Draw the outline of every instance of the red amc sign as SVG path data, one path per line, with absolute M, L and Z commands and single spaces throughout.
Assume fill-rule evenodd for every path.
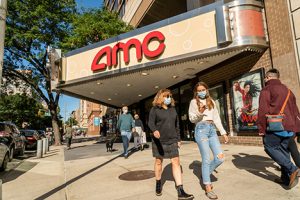
M 121 42 L 119 42 L 115 45 L 113 47 L 107 46 L 101 49 L 96 55 L 93 60 L 91 67 L 92 71 L 102 71 L 106 70 L 107 67 L 117 66 L 118 62 L 118 51 L 121 50 L 123 51 L 124 58 L 123 58 L 125 63 L 127 64 L 130 62 L 129 51 L 132 46 L 134 46 L 136 50 L 136 57 L 138 61 L 142 61 L 143 54 L 148 58 L 152 58 L 152 59 L 160 55 L 164 52 L 165 46 L 164 42 L 165 38 L 165 37 L 161 32 L 157 31 L 153 31 L 149 33 L 148 33 L 143 40 L 142 43 L 137 39 L 133 38 L 129 40 L 125 43 Z M 154 50 L 150 50 L 149 47 L 149 43 L 153 40 L 157 40 L 159 43 L 158 47 Z M 106 63 L 99 63 L 100 61 L 105 55 L 106 57 Z

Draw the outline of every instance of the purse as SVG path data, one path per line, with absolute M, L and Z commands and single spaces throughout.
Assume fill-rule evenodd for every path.
M 275 132 L 284 131 L 283 123 L 284 117 L 284 110 L 285 108 L 290 95 L 290 90 L 288 90 L 288 94 L 280 111 L 279 114 L 275 115 L 266 115 L 267 121 L 267 131 Z

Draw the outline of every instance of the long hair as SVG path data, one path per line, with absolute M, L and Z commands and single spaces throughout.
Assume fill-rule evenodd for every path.
M 171 91 L 168 89 L 160 89 L 157 93 L 152 103 L 154 105 L 152 106 L 157 106 L 161 107 L 164 103 L 164 97 L 167 95 L 172 95 Z M 175 106 L 175 102 L 173 98 L 171 98 L 171 106 Z
M 209 89 L 208 85 L 206 83 L 202 82 L 199 82 L 195 85 L 194 90 L 194 99 L 196 99 L 197 104 L 199 112 L 200 112 L 200 98 L 198 97 L 197 90 L 198 87 L 201 86 L 205 87 L 206 91 L 207 89 L 205 100 L 206 98 L 206 104 L 209 110 L 213 109 L 214 108 L 214 104 L 212 98 L 210 97 L 208 89 Z
M 250 90 L 249 90 L 248 94 L 253 97 L 257 97 L 257 95 L 258 95 L 260 91 L 259 87 L 255 84 L 254 85 L 253 81 L 249 80 L 247 82 L 246 80 L 244 84 L 244 88 L 248 85 L 250 86 Z

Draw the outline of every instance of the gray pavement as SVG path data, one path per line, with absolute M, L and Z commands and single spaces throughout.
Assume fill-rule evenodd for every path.
M 143 180 L 130 180 L 134 178 L 140 179 L 138 170 L 145 170 L 148 174 L 153 174 L 153 161 L 151 148 L 133 153 L 127 160 L 119 156 L 122 152 L 122 144 L 118 143 L 114 145 L 115 152 L 106 152 L 105 144 L 92 141 L 80 143 L 73 144 L 71 150 L 56 147 L 55 153 L 51 156 L 41 159 L 31 158 L 27 159 L 22 163 L 29 162 L 36 162 L 37 164 L 30 169 L 13 180 L 3 183 L 4 199 L 55 199 L 59 200 L 63 199 L 80 200 L 84 199 L 127 200 L 139 199 L 148 200 L 170 200 L 177 199 L 173 179 L 171 173 L 171 167 L 169 159 L 164 161 L 163 180 L 163 195 L 157 198 L 154 193 L 155 178 L 150 178 Z M 287 190 L 280 185 L 273 182 L 274 177 L 275 179 L 281 173 L 276 170 L 276 166 L 272 160 L 265 154 L 262 147 L 223 145 L 223 149 L 226 155 L 226 160 L 224 164 L 218 168 L 212 177 L 214 187 L 216 192 L 221 200 L 281 200 L 286 199 L 293 200 L 300 199 L 300 187 L 299 185 L 291 190 Z M 185 190 L 190 193 L 194 194 L 195 199 L 207 199 L 201 186 L 201 158 L 197 146 L 194 142 L 184 142 L 180 150 L 181 160 Z M 124 181 L 124 177 L 129 178 Z M 14 188 L 19 188 L 19 190 L 14 190 Z

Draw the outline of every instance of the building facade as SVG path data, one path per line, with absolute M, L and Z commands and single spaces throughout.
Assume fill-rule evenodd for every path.
M 176 107 L 180 120 L 181 135 L 183 139 L 192 139 L 194 126 L 188 119 L 188 105 L 193 96 L 193 86 L 199 81 L 205 81 L 210 87 L 210 94 L 215 100 L 225 128 L 232 137 L 231 142 L 245 144 L 261 144 L 261 140 L 257 135 L 257 128 L 256 124 L 259 92 L 264 85 L 264 72 L 269 69 L 276 68 L 280 70 L 282 82 L 288 86 L 296 94 L 300 94 L 299 73 L 299 25 L 297 16 L 299 11 L 299 2 L 291 0 L 267 0 L 263 1 L 253 0 L 218 1 L 206 0 L 151 0 L 147 1 L 137 0 L 120 1 L 116 0 L 106 0 L 105 5 L 108 9 L 117 11 L 122 19 L 137 28 L 132 31 L 104 41 L 67 53 L 63 59 L 62 72 L 58 88 L 67 94 L 116 107 L 129 105 L 132 113 L 139 113 L 146 124 L 154 94 L 161 88 L 170 88 L 177 103 Z M 250 88 L 250 92 L 245 92 L 246 87 Z M 300 97 L 296 101 L 300 106 Z
M 88 135 L 99 135 L 100 131 L 100 124 L 102 120 L 102 117 L 106 114 L 107 108 L 107 107 L 100 104 L 95 103 L 85 100 L 80 100 L 80 105 L 78 109 L 75 113 L 78 119 L 76 119 L 79 123 L 79 127 L 86 130 Z

